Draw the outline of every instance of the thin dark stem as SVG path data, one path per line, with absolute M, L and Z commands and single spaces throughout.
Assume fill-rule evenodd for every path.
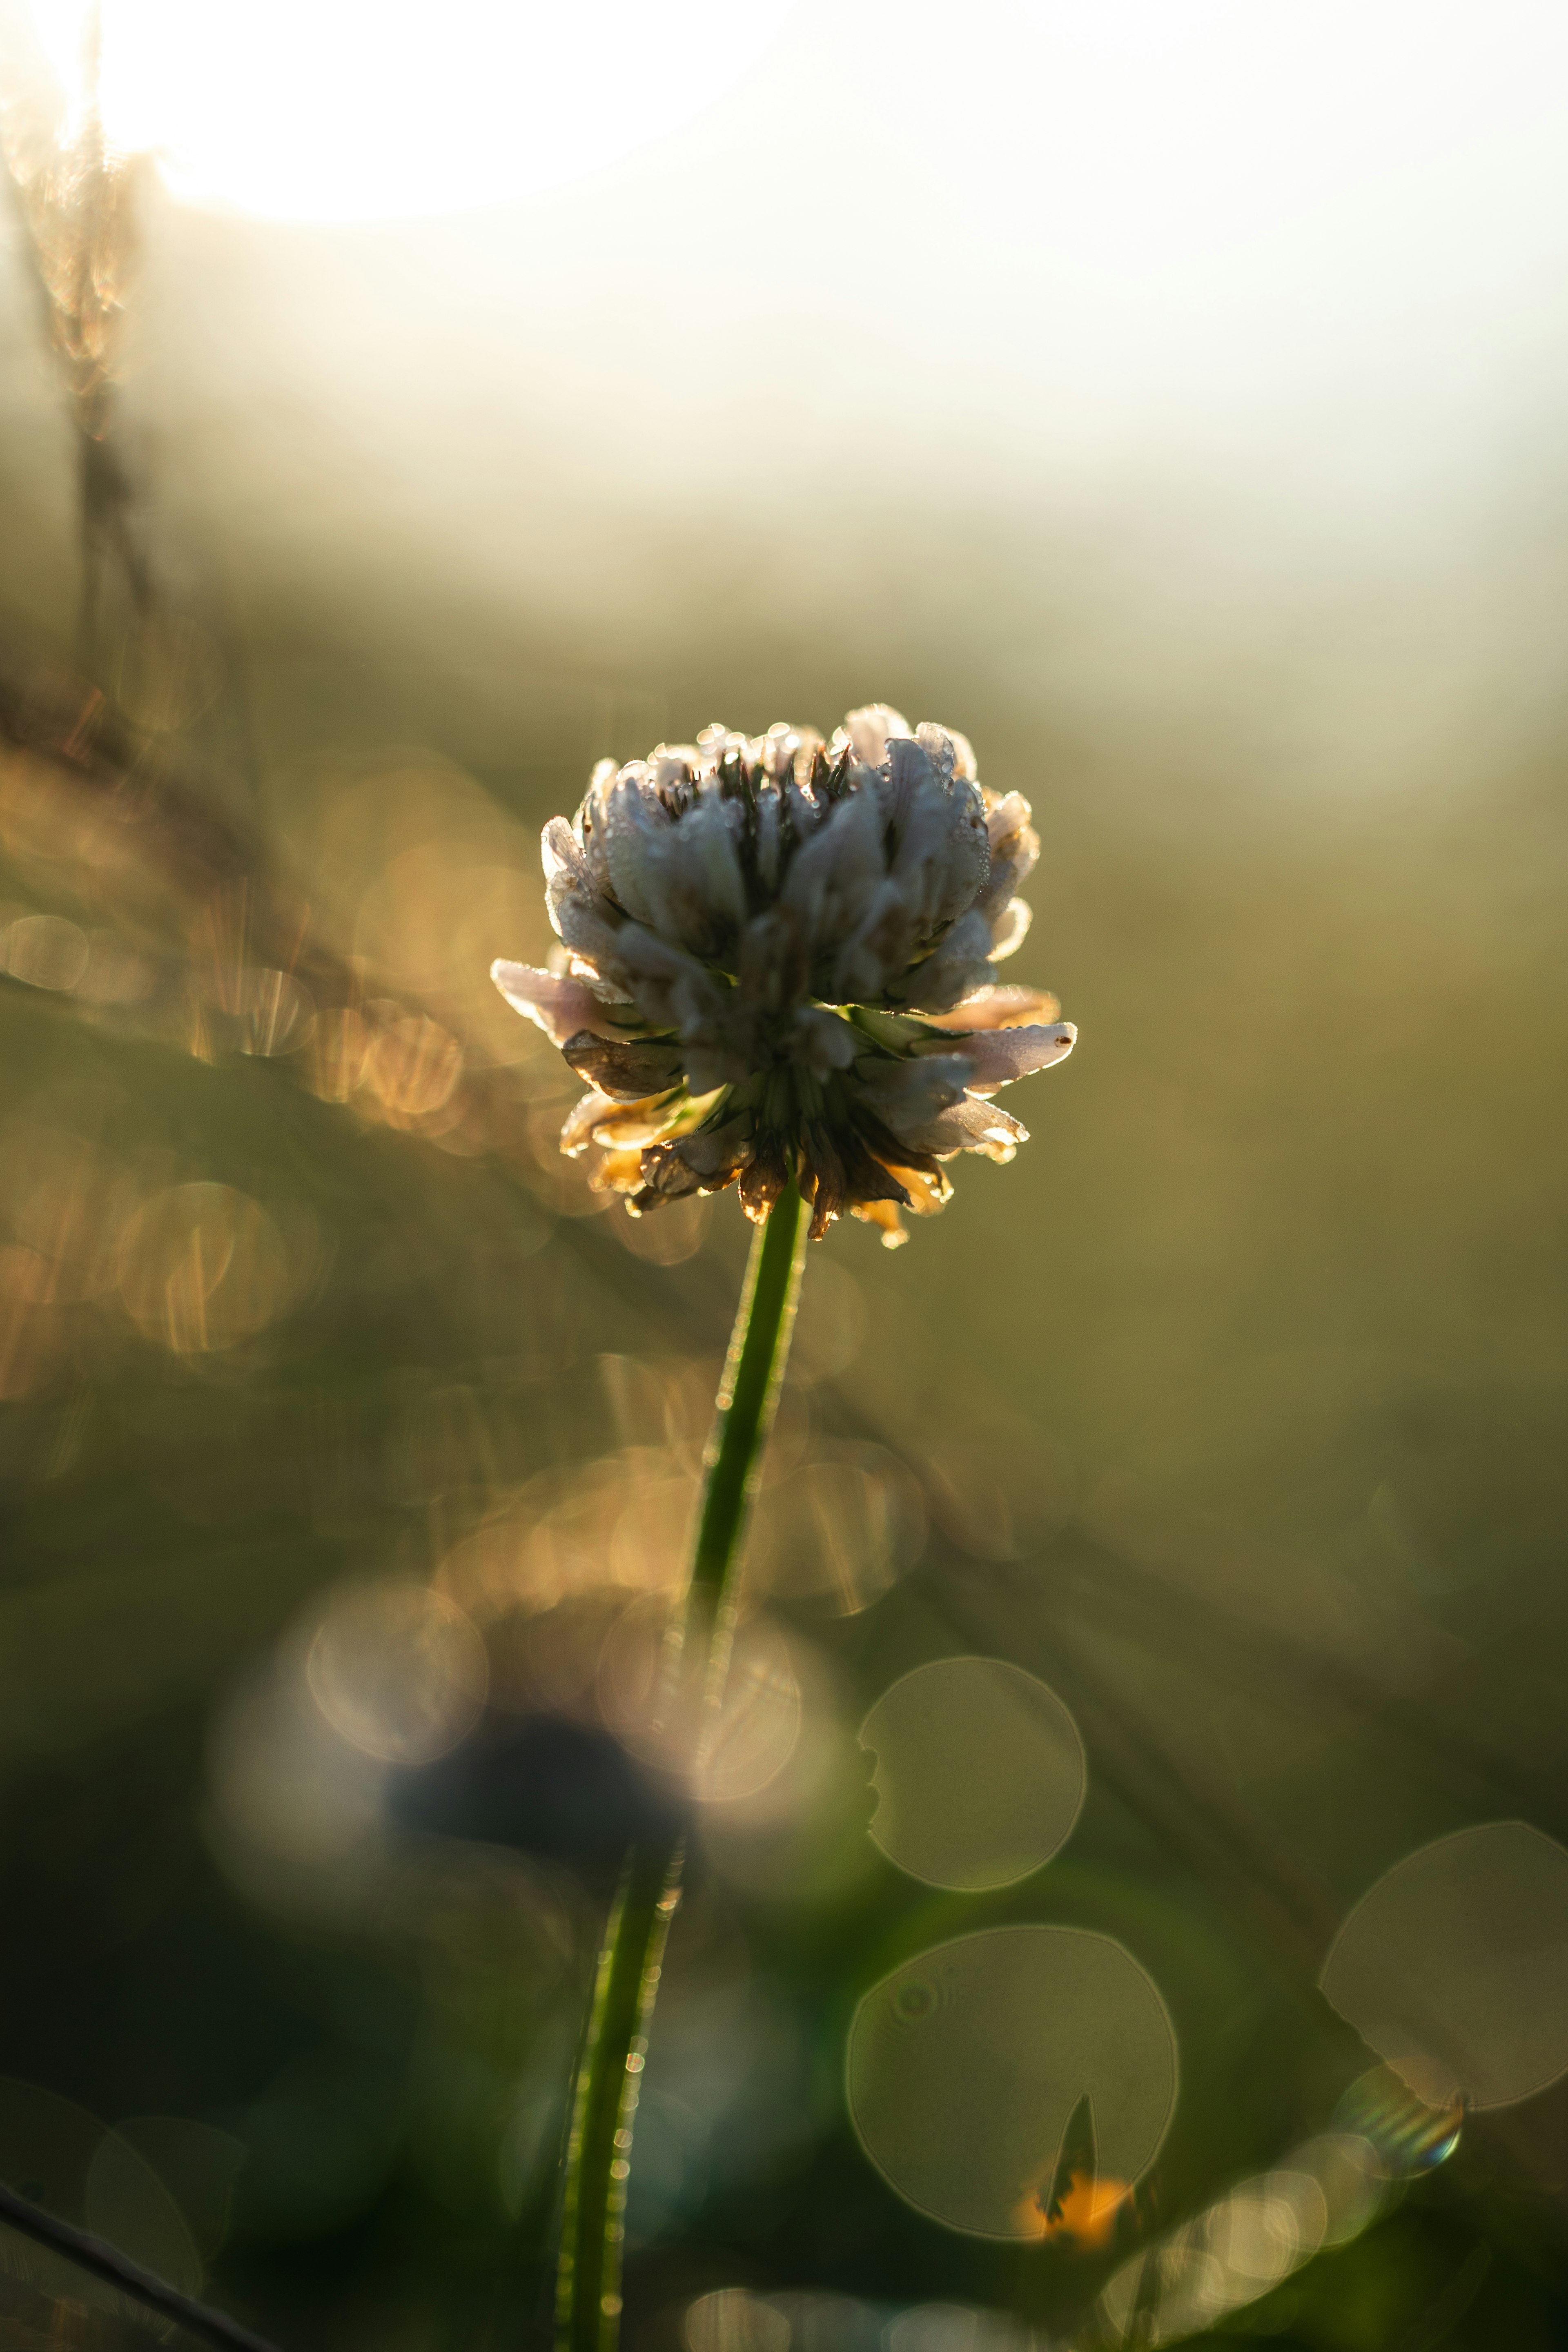
M 627 1861 L 599 1963 L 591 2013 L 574 2091 L 557 2282 L 558 2352 L 613 2352 L 618 2336 L 624 2221 L 635 2115 L 665 1944 L 679 1894 L 683 1848 L 674 1830 L 637 1848 Z M 800 1276 L 805 1229 L 800 1195 L 791 1184 L 755 1236 L 719 1393 L 687 1598 L 680 1667 L 689 1686 L 704 1692 L 703 1722 L 710 1729 L 721 1699 L 735 1610 L 734 1585 L 742 1536 L 787 1353 Z
M 112 2245 L 45 2211 L 0 2183 L 0 2221 L 59 2253 L 145 2307 L 173 2321 L 191 2334 L 233 2352 L 275 2352 L 272 2346 L 226 2315 L 194 2300 L 120 2252 Z

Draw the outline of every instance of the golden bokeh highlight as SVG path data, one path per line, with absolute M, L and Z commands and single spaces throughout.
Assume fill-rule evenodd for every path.
M 1276 2169 L 1238 2181 L 1201 2212 L 1134 2254 L 1114 2272 L 1097 2302 L 1101 2341 L 1114 2347 L 1153 2347 L 1199 2336 L 1272 2293 L 1322 2250 L 1346 2245 L 1375 2219 L 1386 2201 L 1387 2184 L 1367 2143 L 1352 2136 L 1330 2134 L 1299 2146 Z
M 1047 1685 L 1004 1660 L 961 1656 L 934 1660 L 901 1677 L 873 1706 L 860 1729 L 860 1743 L 872 1755 L 878 1805 L 868 1828 L 872 1840 L 900 1870 L 931 1885 L 973 1893 L 1013 1884 L 1043 1865 L 1067 1842 L 1082 1806 L 1088 1779 L 1084 1748 L 1073 1717 Z
M 1096 2179 L 1134 2184 L 1154 2160 L 1174 2108 L 1177 2081 L 1176 2037 L 1157 1987 L 1130 1954 L 1110 1937 L 1058 1926 L 994 1927 L 936 1948 L 901 1965 L 864 1997 L 854 2016 L 846 2060 L 850 2116 L 864 2151 L 890 2187 L 918 2210 L 958 2231 L 997 2240 L 1037 2239 L 1044 2234 L 1048 2197 L 1069 2123 L 1085 2099 L 1091 2113 Z
M 791 2352 L 793 2334 L 788 2317 L 773 2305 L 740 2288 L 721 2288 L 700 2296 L 688 2305 L 681 2320 L 686 2352 Z
M 288 1310 L 295 1295 L 299 1271 L 275 1220 L 258 1202 L 226 1184 L 201 1181 L 177 1185 L 157 1193 L 133 1212 L 121 1234 L 117 1255 L 117 1284 L 125 1309 L 144 1335 L 179 1355 L 191 1356 L 228 1349 L 254 1336 Z
M 932 1514 L 951 1541 L 975 1558 L 1002 1563 L 1026 1558 L 1040 1550 L 1062 1530 L 1076 1499 L 1071 1465 L 1060 1446 L 1044 1431 L 1020 1429 L 1003 1436 L 968 1438 L 943 1435 L 930 1448 L 926 1458 L 927 1491 Z
M 711 1228 L 715 1204 L 710 1197 L 700 1194 L 662 1205 L 656 1215 L 631 1215 L 625 1202 L 611 1216 L 611 1230 L 631 1255 L 648 1263 L 668 1267 L 682 1265 L 699 1254 Z
M 1505 2106 L 1530 2096 L 1568 2072 L 1568 1849 L 1524 1822 L 1501 1822 L 1465 1830 L 1426 1846 L 1399 1863 L 1363 1895 L 1345 1921 L 1323 1966 L 1324 1995 L 1429 2109 Z
M 40 1254 L 48 1265 L 48 1297 L 58 1303 L 74 1303 L 104 1296 L 117 1287 L 119 1236 L 139 1203 L 134 1175 L 118 1158 L 83 1139 L 36 1123 L 6 1134 L 0 1187 L 7 1198 L 12 1229 L 18 1240 Z
M 349 1744 L 379 1761 L 404 1766 L 428 1763 L 458 1745 L 479 1720 L 489 1687 L 489 1666 L 483 1641 L 468 1617 L 445 1595 L 411 1580 L 391 1580 L 345 1588 L 332 1600 L 310 1645 L 307 1671 L 310 1690 L 325 1719 Z
M 449 1032 L 425 1015 L 397 1018 L 373 1036 L 362 1079 L 376 1095 L 391 1124 L 425 1122 L 447 1107 L 460 1078 L 463 1064 L 462 1048 Z
M 840 1379 L 856 1363 L 868 1334 L 868 1307 L 863 1285 L 847 1266 L 823 1255 L 812 1266 L 813 1281 L 803 1285 L 791 1344 L 789 1375 L 792 1381 L 805 1385 Z
M 37 1252 L 12 1244 L 0 1244 L 0 1400 L 12 1401 L 26 1396 L 53 1376 L 57 1353 L 54 1326 L 47 1312 L 51 1301 L 51 1268 Z
M 21 917 L 10 924 L 5 937 L 5 969 L 25 984 L 46 991 L 65 993 L 75 991 L 87 973 L 90 951 L 87 933 L 75 922 L 54 915 L 39 914 Z
M 315 1024 L 310 1050 L 309 1071 L 312 1090 L 328 1102 L 346 1104 L 353 1097 L 363 1081 L 374 1040 L 374 1032 L 356 1008 L 333 1008 L 321 1014 Z
M 723 1692 L 715 1715 L 706 1704 L 706 1663 L 685 1651 L 682 1611 L 658 1596 L 626 1608 L 610 1626 L 600 1654 L 595 1686 L 601 1717 L 636 1756 L 686 1780 L 698 1800 L 710 1805 L 735 1804 L 759 1795 L 786 1769 L 801 1737 L 805 1705 L 788 1642 L 781 1628 L 764 1618 L 753 1618 L 735 1634 Z
M 250 968 L 243 973 L 236 1007 L 239 1050 L 264 1058 L 299 1051 L 309 1043 L 316 1016 L 310 992 L 292 974 L 271 968 Z
M 790 1601 L 813 1602 L 838 1615 L 855 1615 L 881 1599 L 921 1555 L 927 1532 L 924 1500 L 918 1479 L 888 1449 L 870 1444 L 816 1441 L 805 1459 L 778 1477 L 749 1538 L 746 1568 L 747 1586 Z

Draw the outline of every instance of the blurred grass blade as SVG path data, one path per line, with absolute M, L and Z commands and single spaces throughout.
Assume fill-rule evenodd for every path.
M 275 2347 L 226 2315 L 190 2297 L 97 2237 L 55 2217 L 0 2182 L 0 2220 L 26 2236 L 61 2254 L 146 2308 L 172 2321 L 189 2334 L 232 2352 L 275 2352 Z

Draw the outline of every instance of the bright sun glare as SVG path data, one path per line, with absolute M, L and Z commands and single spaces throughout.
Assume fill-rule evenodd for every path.
M 315 221 L 409 217 L 506 202 L 597 168 L 690 119 L 730 89 L 771 42 L 791 0 L 595 0 L 592 7 L 546 6 L 531 0 L 102 0 L 101 100 L 107 131 L 115 145 L 158 153 L 171 185 L 184 197 L 272 218 Z M 32 0 L 32 17 L 50 64 L 68 92 L 79 92 L 87 0 Z

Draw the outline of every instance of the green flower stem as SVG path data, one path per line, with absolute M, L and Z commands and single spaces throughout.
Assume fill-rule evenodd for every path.
M 628 1857 L 600 1957 L 587 2034 L 574 2087 L 557 2280 L 556 2330 L 558 2352 L 612 2352 L 618 2337 L 624 2220 L 635 2114 L 666 1938 L 679 1897 L 683 1843 L 674 1832 L 647 1841 Z M 792 1182 L 754 1236 L 720 1389 L 686 1601 L 680 1666 L 688 1686 L 704 1695 L 698 1755 L 717 1722 L 736 1612 L 735 1584 L 742 1536 L 787 1356 L 802 1267 L 805 1226 L 800 1193 Z

